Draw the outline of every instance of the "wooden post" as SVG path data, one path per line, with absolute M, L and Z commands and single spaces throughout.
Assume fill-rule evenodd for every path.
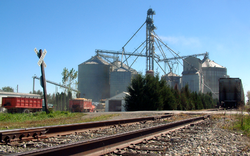
M 48 115 L 49 111 L 48 110 L 47 97 L 46 82 L 45 76 L 44 65 L 44 61 L 42 61 L 41 66 L 42 81 L 43 86 L 41 87 L 43 87 L 44 99 L 45 106 L 45 110 Z M 42 49 L 40 49 L 39 52 L 39 59 L 42 55 Z

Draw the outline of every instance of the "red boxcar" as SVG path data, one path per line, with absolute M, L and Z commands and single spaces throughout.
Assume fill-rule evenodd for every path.
M 14 97 L 2 97 L 2 106 L 6 108 L 9 113 L 18 113 L 27 112 L 25 113 L 32 112 L 41 111 L 42 107 L 42 99 L 34 98 L 15 97 Z
M 78 98 L 74 99 L 73 99 L 69 101 L 69 108 L 71 112 L 91 112 L 92 108 L 92 99 Z

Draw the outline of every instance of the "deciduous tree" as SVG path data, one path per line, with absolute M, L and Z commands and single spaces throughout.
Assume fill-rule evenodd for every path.
M 14 92 L 14 89 L 12 87 L 8 86 L 4 87 L 2 87 L 2 90 L 5 92 Z
M 78 74 L 79 73 L 72 68 L 70 71 L 65 67 L 63 70 L 62 75 L 63 76 L 62 79 L 62 83 L 68 87 L 69 87 L 68 92 L 70 92 L 72 87 L 72 84 L 77 84 L 76 77 L 77 79 Z

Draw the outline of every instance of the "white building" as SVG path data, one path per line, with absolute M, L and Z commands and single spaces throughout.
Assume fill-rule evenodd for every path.
M 123 92 L 121 93 L 116 95 L 110 98 L 105 101 L 105 112 L 111 112 L 118 111 L 125 112 L 125 99 L 126 95 L 130 95 L 129 94 L 128 92 Z

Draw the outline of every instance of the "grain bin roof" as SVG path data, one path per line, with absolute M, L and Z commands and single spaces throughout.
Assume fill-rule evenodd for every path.
M 213 67 L 222 68 L 226 68 L 222 66 L 209 59 L 207 59 L 202 63 L 202 67 Z
M 123 72 L 129 71 L 133 73 L 138 71 L 134 70 L 136 69 L 131 68 L 125 64 L 123 63 L 121 66 L 121 61 L 117 61 L 112 63 L 113 65 L 113 69 L 114 71 Z
M 172 76 L 180 77 L 180 76 L 172 72 L 170 72 L 165 75 L 162 76 L 169 76 L 167 77 Z
M 90 59 L 86 61 L 79 65 L 86 64 L 98 64 L 109 65 L 109 63 L 104 60 L 100 57 L 96 55 Z

